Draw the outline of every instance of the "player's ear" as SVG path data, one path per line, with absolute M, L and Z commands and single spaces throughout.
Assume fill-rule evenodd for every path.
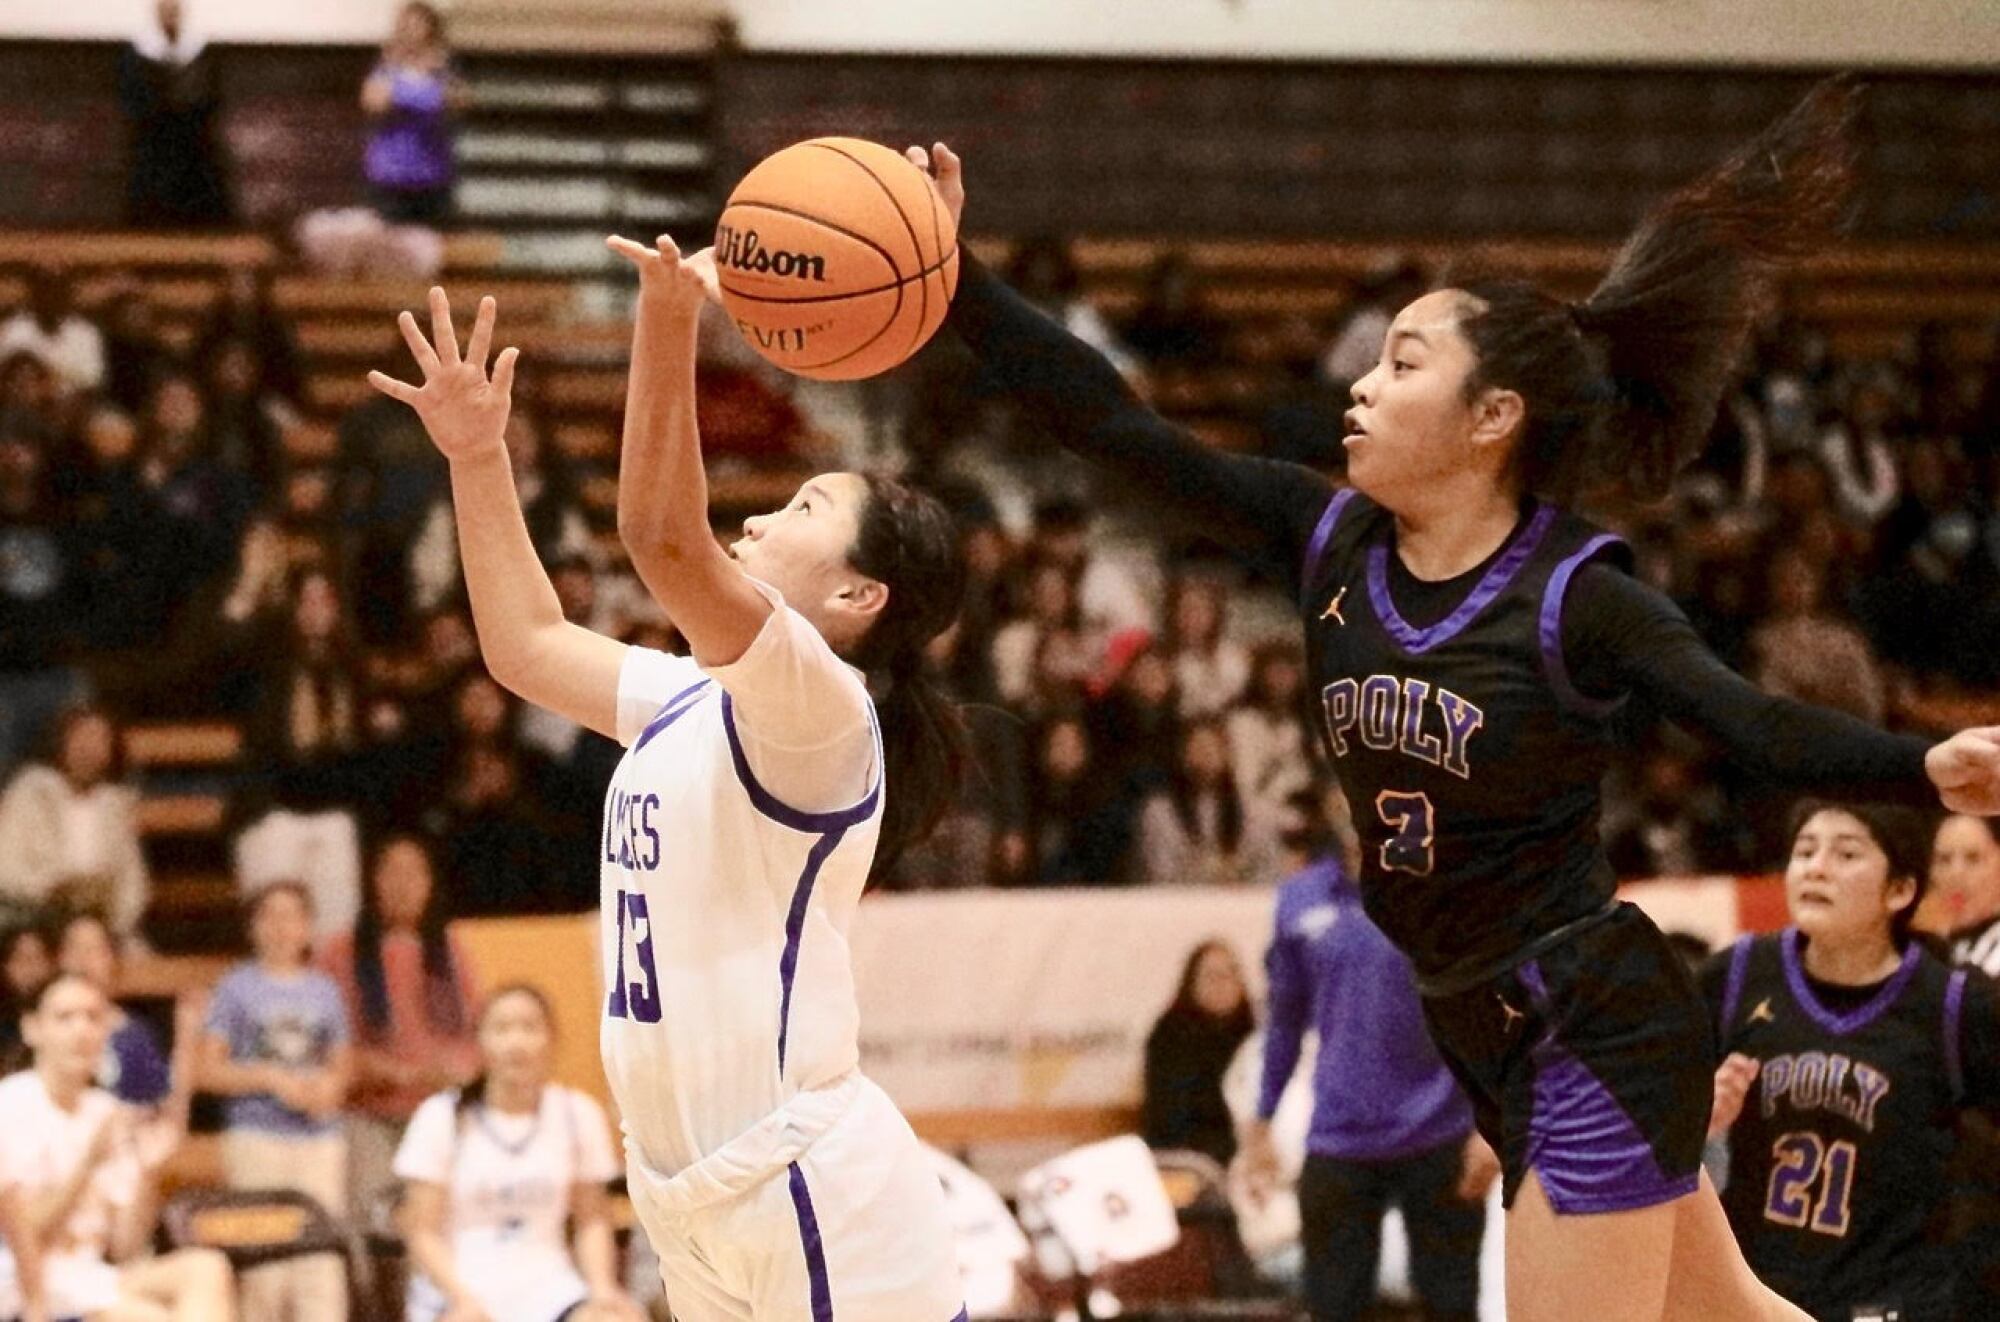
M 1884 899 L 1885 909 L 1892 917 L 1911 907 L 1916 902 L 1918 883 L 1914 877 L 1891 877 L 1884 888 Z
M 1496 445 L 1506 442 L 1518 429 L 1525 415 L 1525 404 L 1519 393 L 1509 389 L 1489 388 L 1480 393 L 1473 405 L 1473 424 L 1471 439 L 1475 445 Z
M 839 608 L 858 614 L 876 614 L 886 608 L 889 592 L 886 585 L 874 579 L 858 578 L 841 586 L 835 593 L 835 603 Z

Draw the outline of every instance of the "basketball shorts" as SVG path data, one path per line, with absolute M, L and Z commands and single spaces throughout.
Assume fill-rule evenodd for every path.
M 1475 987 L 1423 1000 L 1426 1018 L 1441 1053 L 1473 1104 L 1476 1125 L 1503 1162 L 1503 1200 L 1510 1208 L 1528 1171 L 1534 1170 L 1553 1209 L 1565 1215 L 1638 1209 L 1671 1201 L 1696 1191 L 1712 1102 L 1715 1041 L 1705 1004 L 1683 964 L 1650 919 L 1633 905 L 1620 904 L 1602 921 Z
M 781 1110 L 685 1171 L 665 1178 L 628 1147 L 629 1187 L 637 1215 L 659 1257 L 668 1304 L 677 1322 L 964 1322 L 963 1295 L 943 1192 L 906 1121 L 881 1089 L 857 1072 L 829 1088 L 802 1094 Z

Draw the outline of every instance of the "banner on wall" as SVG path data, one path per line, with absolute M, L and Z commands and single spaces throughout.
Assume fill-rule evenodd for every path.
M 975 891 L 885 896 L 864 903 L 853 934 L 864 1068 L 909 1112 L 1133 1107 L 1141 1101 L 1144 1043 L 1154 1021 L 1172 1000 L 1186 957 L 1205 939 L 1220 938 L 1237 954 L 1255 997 L 1262 996 L 1262 958 L 1270 936 L 1275 889 L 1173 889 L 1096 891 Z M 1639 883 L 1624 891 L 1665 930 L 1687 932 L 1718 948 L 1758 921 L 1746 922 L 1759 884 L 1719 877 Z
M 1171 1002 L 1188 955 L 1204 940 L 1220 939 L 1236 953 L 1254 998 L 1263 996 L 1262 958 L 1270 936 L 1275 889 L 1162 888 L 1094 891 L 970 891 L 876 896 L 863 902 L 851 936 L 861 1016 L 863 1068 L 908 1112 L 925 1114 L 1136 1107 L 1141 1098 L 1144 1043 L 1153 1023 Z M 483 987 L 524 980 L 549 990 L 557 1002 L 561 1081 L 605 1095 L 596 1049 L 602 980 L 576 974 L 597 965 L 595 917 L 585 917 L 487 920 L 455 924 Z M 1718 948 L 1744 930 L 1764 930 L 1782 921 L 1782 894 L 1770 882 L 1717 878 L 1642 882 L 1624 891 L 1668 931 L 1689 932 Z

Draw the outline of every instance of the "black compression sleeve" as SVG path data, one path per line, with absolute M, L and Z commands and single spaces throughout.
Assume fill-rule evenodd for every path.
M 1102 355 L 1041 314 L 961 248 L 963 265 L 948 322 L 981 362 L 983 372 L 1059 442 L 1112 475 L 1126 489 L 1152 502 L 1179 530 L 1201 536 L 1287 572 L 1295 588 L 1306 546 L 1333 491 L 1327 478 L 1304 466 L 1222 453 L 1146 408 Z
M 1965 1090 L 1965 1105 L 1981 1108 L 2000 1107 L 2000 985 L 1976 969 L 1970 969 L 1960 1012 L 1960 1054 Z
M 1767 694 L 1723 664 L 1705 645 L 1679 608 L 1661 593 L 1608 565 L 1593 562 L 1577 573 L 1570 586 L 1563 614 L 1562 646 L 1567 664 L 1580 689 L 1592 695 L 1635 694 L 1667 718 L 1704 734 L 1722 746 L 1734 764 L 1759 779 L 1790 788 L 1833 791 L 1900 802 L 1934 805 L 1936 800 L 1923 766 L 1927 740 L 1890 734 L 1844 714 Z

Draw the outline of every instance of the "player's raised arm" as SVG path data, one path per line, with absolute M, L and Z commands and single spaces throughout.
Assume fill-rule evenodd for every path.
M 1035 309 L 961 247 L 961 274 L 948 321 L 995 381 L 1061 444 L 1115 475 L 1123 488 L 1140 494 L 1185 531 L 1295 571 L 1332 492 L 1327 478 L 1301 465 L 1223 453 L 1148 409 L 1104 356 Z M 907 153 L 914 164 L 932 171 L 940 196 L 956 219 L 966 200 L 960 159 L 941 143 L 928 152 L 912 146 Z
M 497 309 L 493 298 L 483 298 L 466 352 L 461 358 L 443 289 L 429 291 L 434 340 L 427 342 L 410 312 L 401 313 L 398 324 L 423 374 L 420 387 L 371 371 L 370 385 L 416 410 L 434 444 L 448 460 L 461 559 L 482 655 L 495 680 L 519 696 L 615 739 L 618 682 L 626 646 L 568 622 L 528 534 L 503 437 L 509 413 L 517 349 L 502 350 L 488 375 L 487 366 Z
M 712 256 L 704 252 L 683 260 L 672 239 L 662 235 L 652 248 L 615 236 L 608 245 L 640 270 L 641 288 L 630 370 L 619 479 L 618 528 L 634 566 L 646 588 L 684 636 L 695 659 L 704 666 L 728 665 L 744 655 L 770 615 L 771 605 L 716 540 L 709 521 L 707 488 L 696 419 L 695 362 L 699 316 L 713 278 Z

